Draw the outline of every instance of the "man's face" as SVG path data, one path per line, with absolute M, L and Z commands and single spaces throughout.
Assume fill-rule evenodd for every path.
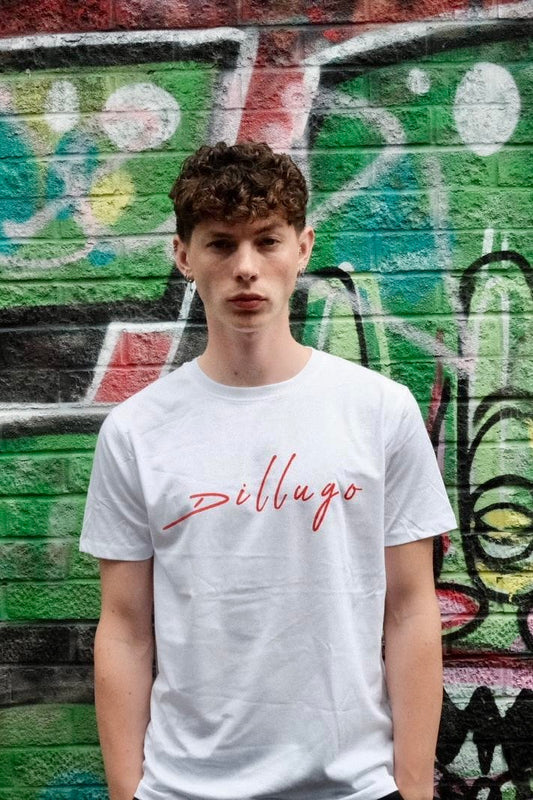
M 288 305 L 298 274 L 308 263 L 314 239 L 314 232 L 309 226 L 299 233 L 281 217 L 275 214 L 264 218 L 231 224 L 217 221 L 202 221 L 193 230 L 190 241 L 186 243 L 176 237 L 174 243 L 176 264 L 182 273 L 195 281 L 197 290 L 204 304 L 210 334 L 225 330 L 252 331 L 283 324 L 288 320 Z

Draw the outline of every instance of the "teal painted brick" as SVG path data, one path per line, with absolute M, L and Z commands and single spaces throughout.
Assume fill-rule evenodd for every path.
M 46 748 L 27 748 L 0 751 L 0 775 L 5 788 L 18 785 L 40 787 L 50 784 L 57 786 L 78 786 L 90 783 L 88 773 L 92 773 L 93 784 L 97 784 L 103 780 L 103 767 L 99 749 L 95 746 L 81 746 L 77 747 Z
M 5 601 L 7 618 L 11 620 L 38 619 L 94 619 L 100 616 L 100 588 L 97 581 L 72 582 L 64 581 L 56 583 L 27 583 L 19 584 L 15 583 L 7 584 L 5 588 Z
M 365 271 L 372 271 L 375 267 L 373 238 L 372 234 L 362 233 L 352 233 L 348 232 L 337 235 L 333 235 L 323 230 L 317 233 L 311 261 L 308 270 L 308 274 L 324 268 L 337 267 L 346 262 L 352 265 L 354 271 L 358 272 Z M 344 271 L 350 271 L 348 267 L 344 266 Z
M 19 198 L 26 189 L 32 178 L 34 165 L 24 160 L 7 158 L 2 160 L 2 181 L 0 185 L 0 200 L 7 199 Z M 37 193 L 33 196 L 36 197 Z
M 426 192 L 382 192 L 366 190 L 355 196 L 351 193 L 345 193 L 344 202 L 337 213 L 323 224 L 324 232 L 331 235 L 337 230 L 356 232 L 363 230 L 375 232 L 382 229 L 395 230 L 432 230 L 434 225 Z M 313 207 L 319 206 L 328 196 L 315 195 Z

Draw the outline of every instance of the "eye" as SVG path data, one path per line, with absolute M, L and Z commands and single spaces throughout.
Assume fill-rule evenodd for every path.
M 207 246 L 210 248 L 218 250 L 229 250 L 232 246 L 232 241 L 225 239 L 216 239 L 209 242 Z
M 263 237 L 261 240 L 261 245 L 267 247 L 273 247 L 280 242 L 279 241 L 278 239 L 274 237 L 269 236 L 267 237 Z

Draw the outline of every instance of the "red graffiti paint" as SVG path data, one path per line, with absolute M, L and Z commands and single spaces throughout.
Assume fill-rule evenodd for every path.
M 455 589 L 446 589 L 438 588 L 437 594 L 441 611 L 442 623 L 442 629 L 447 630 L 457 627 L 462 627 L 472 620 L 477 614 L 479 610 L 479 604 L 475 599 L 460 591 Z
M 172 345 L 172 336 L 167 332 L 159 332 L 141 333 L 125 331 L 120 336 L 114 348 L 93 400 L 98 403 L 111 403 L 120 402 L 151 383 L 160 376 Z

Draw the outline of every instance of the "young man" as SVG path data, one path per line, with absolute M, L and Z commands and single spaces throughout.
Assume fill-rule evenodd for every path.
M 265 144 L 217 145 L 187 158 L 171 193 L 177 214 L 176 265 L 204 301 L 209 339 L 204 353 L 115 408 L 104 422 L 96 453 L 80 549 L 101 558 L 102 612 L 95 643 L 97 716 L 111 800 L 226 800 L 378 800 L 383 797 L 428 800 L 433 797 L 433 762 L 442 695 L 439 616 L 432 578 L 432 537 L 456 525 L 417 405 L 408 389 L 370 370 L 298 344 L 289 329 L 289 298 L 310 257 L 315 234 L 305 223 L 307 192 L 303 176 L 287 155 L 275 155 Z M 157 675 L 153 682 L 152 607 L 155 620 Z M 386 668 L 380 654 L 384 630 Z

